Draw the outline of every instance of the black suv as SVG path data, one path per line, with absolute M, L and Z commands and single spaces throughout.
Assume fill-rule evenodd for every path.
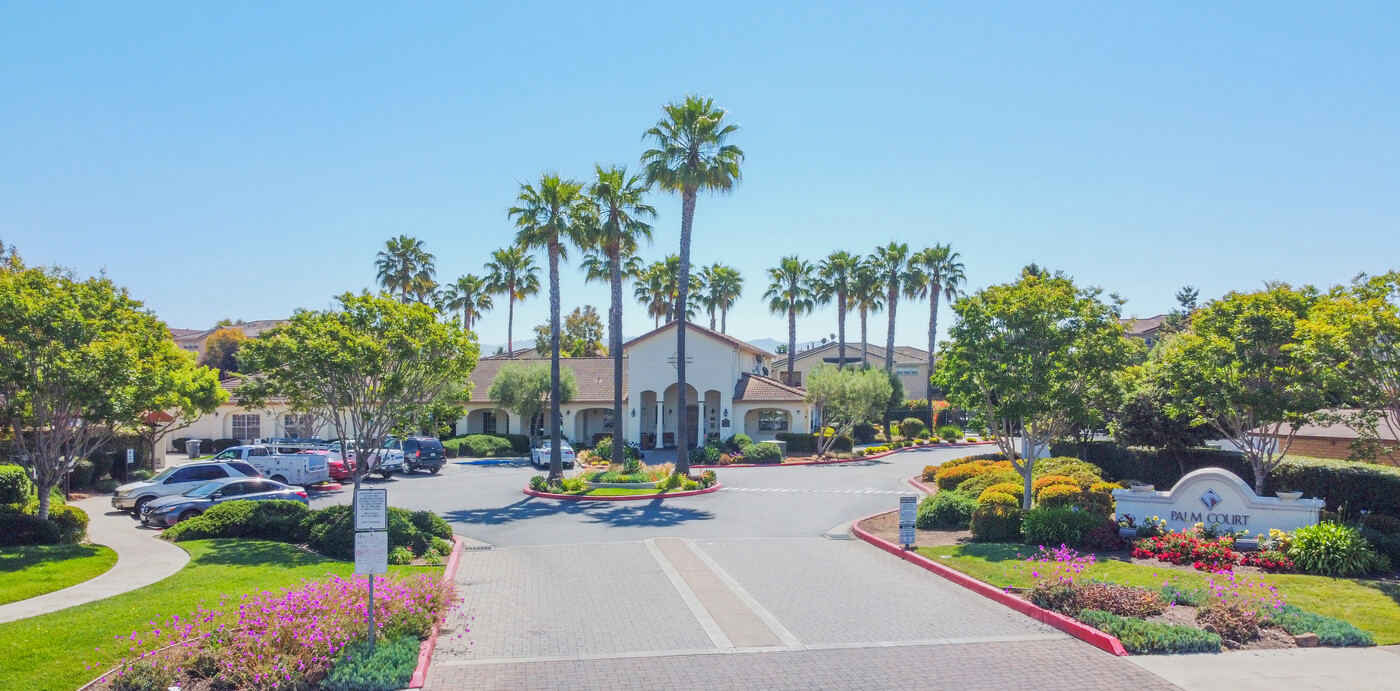
M 433 474 L 438 473 L 445 463 L 445 450 L 442 444 L 438 439 L 431 437 L 408 437 L 401 441 L 404 460 L 403 472 L 411 472 L 417 470 L 425 470 Z

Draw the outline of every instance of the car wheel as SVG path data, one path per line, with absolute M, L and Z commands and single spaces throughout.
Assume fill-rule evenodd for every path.
M 433 466 L 429 468 L 429 473 L 435 475 L 439 473 L 441 466 Z
M 392 475 L 392 471 L 379 471 L 378 474 L 384 479 L 390 479 Z
M 140 517 L 143 509 L 154 499 L 151 497 L 143 497 L 137 500 L 132 510 L 135 516 Z
M 288 484 L 287 480 L 284 476 L 280 475 L 273 475 L 270 479 L 276 482 L 283 484 Z
M 179 515 L 177 522 L 182 522 L 201 515 L 202 512 L 197 510 L 187 510 Z

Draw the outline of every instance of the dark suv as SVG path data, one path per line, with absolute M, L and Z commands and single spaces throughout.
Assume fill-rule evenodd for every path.
M 417 470 L 424 470 L 434 474 L 438 473 L 445 463 L 445 450 L 442 444 L 438 439 L 431 437 L 408 437 L 401 441 L 404 461 L 403 472 L 411 472 Z

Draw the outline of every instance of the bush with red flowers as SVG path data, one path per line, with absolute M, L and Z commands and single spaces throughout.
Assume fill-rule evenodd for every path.
M 1273 550 L 1240 553 L 1240 565 L 1257 567 L 1269 572 L 1290 572 L 1296 569 L 1294 563 L 1284 552 Z
M 1223 540 L 1207 540 L 1192 534 L 1170 533 L 1165 535 L 1138 540 L 1134 545 L 1132 552 L 1134 558 L 1148 559 L 1152 558 L 1177 565 L 1189 564 L 1198 570 L 1214 572 L 1230 571 L 1239 560 L 1239 555 Z

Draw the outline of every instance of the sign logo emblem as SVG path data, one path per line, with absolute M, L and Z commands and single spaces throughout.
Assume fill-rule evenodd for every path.
M 1200 496 L 1200 500 L 1207 510 L 1212 510 L 1223 501 L 1219 495 L 1212 489 L 1208 489 L 1205 493 Z

